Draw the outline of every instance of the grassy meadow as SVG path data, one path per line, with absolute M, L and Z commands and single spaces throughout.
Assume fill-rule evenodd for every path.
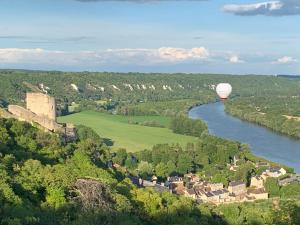
M 123 147 L 132 152 L 152 148 L 153 145 L 161 143 L 178 143 L 184 147 L 188 142 L 195 142 L 197 138 L 189 136 L 174 134 L 170 129 L 166 128 L 150 127 L 133 124 L 131 122 L 137 122 L 154 121 L 166 127 L 170 124 L 170 118 L 161 116 L 127 116 L 113 115 L 91 111 L 82 112 L 58 118 L 58 122 L 71 123 L 78 125 L 84 125 L 92 128 L 102 137 L 111 139 L 114 143 L 113 148 L 115 149 Z

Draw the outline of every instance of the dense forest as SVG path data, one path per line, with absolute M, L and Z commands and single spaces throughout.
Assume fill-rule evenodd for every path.
M 189 170 L 199 170 L 200 167 L 212 165 L 224 165 L 233 155 L 238 153 L 241 146 L 237 143 L 216 138 L 212 136 L 201 139 L 198 146 L 189 145 L 184 149 L 177 145 L 173 146 L 162 145 L 154 146 L 152 151 L 139 152 L 136 156 L 136 161 L 132 161 L 134 157 L 123 150 L 119 150 L 116 154 L 112 154 L 102 139 L 89 128 L 78 126 L 78 141 L 70 143 L 63 143 L 59 136 L 41 131 L 27 123 L 9 119 L 0 119 L 0 225 L 41 224 L 131 224 L 219 224 L 299 224 L 299 203 L 296 199 L 279 201 L 277 208 L 272 208 L 272 202 L 226 205 L 218 207 L 204 204 L 198 205 L 190 199 L 174 195 L 167 192 L 157 192 L 150 188 L 139 189 L 127 178 L 125 173 L 109 168 L 106 163 L 112 160 L 117 163 L 123 164 L 132 169 L 137 165 L 148 177 L 149 165 L 154 164 L 156 173 L 161 173 L 162 178 L 169 173 L 163 170 L 165 165 L 174 167 L 167 170 L 171 173 L 181 174 Z M 222 171 L 221 167 L 213 169 Z M 195 164 L 199 168 L 194 168 Z
M 275 131 L 295 137 L 300 138 L 300 112 L 299 108 L 300 104 L 300 100 L 299 96 L 273 96 L 269 98 L 267 97 L 245 97 L 235 98 L 227 102 L 226 103 L 226 111 L 232 115 L 248 121 L 256 123 L 267 127 Z

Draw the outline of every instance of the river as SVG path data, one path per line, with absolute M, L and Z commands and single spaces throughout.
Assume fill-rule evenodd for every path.
M 210 133 L 223 138 L 234 140 L 250 145 L 252 151 L 255 155 L 263 157 L 269 160 L 283 164 L 294 168 L 296 172 L 300 173 L 300 140 L 298 140 L 281 135 L 261 126 L 238 119 L 229 115 L 224 112 L 224 106 L 222 102 L 218 102 L 195 107 L 189 111 L 189 118 L 199 118 L 203 120 L 207 123 Z

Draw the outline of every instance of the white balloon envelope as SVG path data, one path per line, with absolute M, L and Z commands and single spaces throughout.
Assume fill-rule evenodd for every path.
M 217 85 L 216 90 L 216 91 L 218 95 L 221 99 L 227 99 L 230 95 L 232 91 L 232 86 L 228 83 L 221 83 Z

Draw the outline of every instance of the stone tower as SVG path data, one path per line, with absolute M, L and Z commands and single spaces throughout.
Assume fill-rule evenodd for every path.
M 26 95 L 26 99 L 27 109 L 39 116 L 41 117 L 45 117 L 51 120 L 56 121 L 56 105 L 55 100 L 54 98 L 42 93 L 27 93 Z

